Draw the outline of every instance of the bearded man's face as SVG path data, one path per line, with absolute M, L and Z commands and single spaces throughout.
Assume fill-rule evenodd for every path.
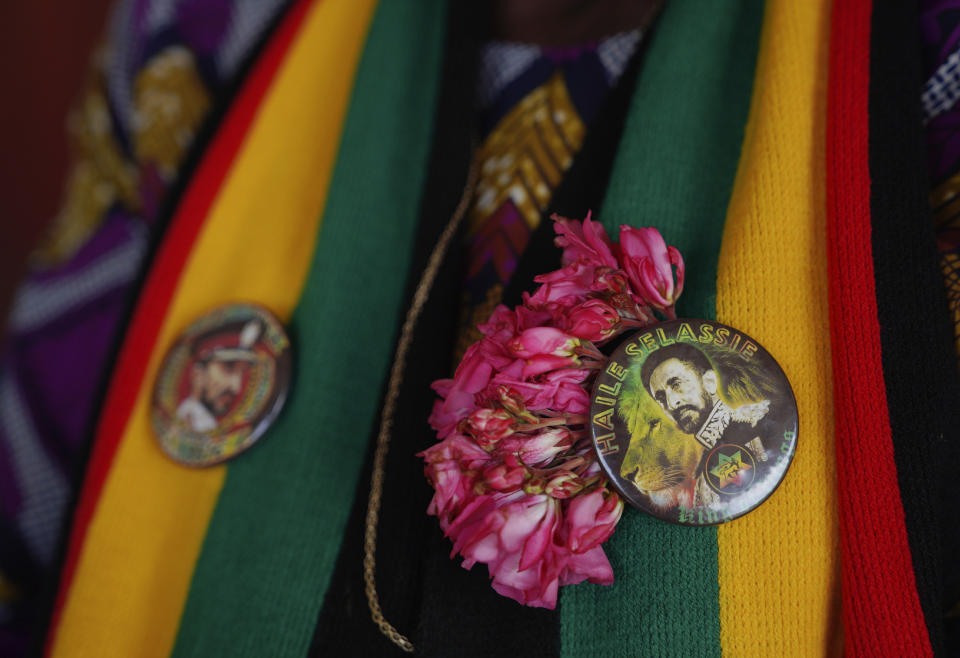
M 202 394 L 201 401 L 215 416 L 222 417 L 232 408 L 243 387 L 243 380 L 248 364 L 241 361 L 219 361 L 215 360 L 206 364 L 203 380 Z
M 690 364 L 675 358 L 669 358 L 656 367 L 650 375 L 649 386 L 651 394 L 665 411 L 672 417 L 681 431 L 688 434 L 695 434 L 706 420 L 713 406 L 712 398 L 704 386 L 702 376 Z

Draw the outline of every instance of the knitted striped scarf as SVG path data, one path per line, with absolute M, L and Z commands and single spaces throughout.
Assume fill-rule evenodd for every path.
M 902 34 L 915 17 L 892 2 L 733 1 L 667 4 L 640 64 L 631 69 L 633 92 L 615 134 L 600 128 L 583 150 L 607 162 L 582 173 L 608 231 L 620 224 L 655 225 L 685 256 L 688 274 L 682 314 L 717 319 L 756 337 L 780 361 L 796 393 L 801 425 L 797 456 L 783 485 L 767 503 L 743 519 L 715 528 L 679 528 L 628 510 L 607 546 L 617 583 L 564 588 L 558 611 L 526 610 L 490 592 L 484 573 L 462 571 L 446 557 L 449 547 L 424 511 L 428 493 L 413 452 L 431 441 L 425 420 L 430 391 L 413 392 L 389 465 L 378 580 L 385 612 L 425 655 L 821 655 L 930 655 L 944 649 L 942 530 L 957 513 L 941 503 L 948 464 L 957 451 L 960 400 L 926 200 L 915 45 Z M 448 10 L 439 0 L 302 0 L 294 4 L 262 50 L 214 135 L 198 151 L 140 295 L 113 372 L 73 524 L 46 644 L 50 655 L 275 655 L 389 653 L 393 648 L 369 620 L 359 578 L 361 518 L 369 475 L 368 448 L 408 293 L 463 186 L 470 141 L 437 138 L 456 117 L 457 38 L 446 39 Z M 259 302 L 287 322 L 295 347 L 295 379 L 287 407 L 260 445 L 228 464 L 195 471 L 170 462 L 157 448 L 148 423 L 153 382 L 165 350 L 196 316 L 231 299 Z M 411 390 L 450 368 L 431 357 L 450 348 L 425 338 L 411 356 Z M 452 336 L 455 310 L 437 299 L 433 332 Z M 553 203 L 571 217 L 587 208 L 561 206 L 570 195 L 559 189 Z M 452 264 L 441 277 L 459 283 Z

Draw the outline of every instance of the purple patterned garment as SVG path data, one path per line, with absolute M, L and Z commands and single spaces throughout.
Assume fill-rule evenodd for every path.
M 217 99 L 288 0 L 123 0 L 113 9 L 104 50 L 96 55 L 84 96 L 68 121 L 73 163 L 60 211 L 47 238 L 32 257 L 30 270 L 17 293 L 8 322 L 0 366 L 0 656 L 17 656 L 26 652 L 28 635 L 40 612 L 39 593 L 52 570 L 68 507 L 74 494 L 98 400 L 136 282 L 156 229 L 160 205 L 193 141 Z
M 960 4 L 960 0 L 924 0 L 921 4 L 921 31 L 923 42 L 924 67 L 923 110 L 927 130 L 928 166 L 932 184 L 931 201 L 936 229 L 941 271 L 944 278 L 948 308 L 954 328 L 956 350 L 960 357 L 960 101 Z
M 929 168 L 934 185 L 940 183 L 957 169 L 960 159 L 960 135 L 957 130 L 957 102 L 960 97 L 960 0 L 925 0 L 921 5 L 921 32 L 923 41 L 924 85 L 922 96 L 924 116 L 928 131 L 929 157 Z
M 642 37 L 640 29 L 610 36 L 599 42 L 572 47 L 552 48 L 509 42 L 489 42 L 481 51 L 478 87 L 480 134 L 483 142 L 476 154 L 480 168 L 476 199 L 467 217 L 467 258 L 457 355 L 461 355 L 481 336 L 476 326 L 488 319 L 501 298 L 553 194 L 579 150 L 592 122 L 633 56 Z

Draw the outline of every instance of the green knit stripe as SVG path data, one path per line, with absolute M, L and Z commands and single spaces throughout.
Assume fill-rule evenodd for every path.
M 741 148 L 753 82 L 763 5 L 759 0 L 668 3 L 651 38 L 600 217 L 613 236 L 621 223 L 657 227 L 683 254 L 687 267 L 685 290 L 678 306 L 681 317 L 715 318 L 716 272 L 724 222 Z M 715 528 L 678 527 L 628 508 L 606 548 L 617 580 L 613 586 L 580 585 L 561 589 L 561 654 L 565 656 L 720 656 L 717 541 Z
M 174 652 L 178 656 L 305 656 L 333 570 L 394 346 L 424 180 L 441 69 L 445 14 L 444 3 L 436 0 L 384 0 L 376 11 L 358 71 L 316 250 L 302 297 L 289 329 L 295 348 L 295 377 L 286 409 L 261 444 L 231 464 L 193 577 Z M 317 62 L 317 66 L 337 66 L 338 62 Z

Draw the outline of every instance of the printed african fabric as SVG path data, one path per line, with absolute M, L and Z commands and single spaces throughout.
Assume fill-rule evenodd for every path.
M 948 308 L 955 330 L 954 334 L 957 353 L 960 358 L 960 103 L 960 32 L 957 28 L 960 21 L 960 5 L 948 0 L 925 0 L 921 5 L 921 32 L 923 40 L 925 82 L 922 94 L 922 99 L 928 151 L 928 167 L 932 184 L 930 202 L 934 213 L 941 270 L 946 288 Z
M 32 256 L 29 271 L 18 291 L 10 313 L 0 371 L 0 655 L 13 656 L 25 651 L 24 632 L 30 627 L 42 583 L 55 558 L 66 511 L 74 493 L 76 474 L 131 295 L 155 233 L 161 204 L 206 117 L 286 0 L 123 0 L 113 9 L 103 48 L 95 54 L 84 92 L 67 122 L 72 162 L 60 210 L 43 242 Z
M 498 303 L 552 196 L 581 146 L 589 126 L 635 52 L 642 33 L 636 30 L 612 36 L 598 43 L 579 47 L 549 48 L 523 44 L 494 42 L 482 48 L 478 84 L 482 144 L 475 156 L 480 168 L 475 200 L 467 218 L 467 267 L 458 355 L 481 336 L 475 326 L 487 320 Z

